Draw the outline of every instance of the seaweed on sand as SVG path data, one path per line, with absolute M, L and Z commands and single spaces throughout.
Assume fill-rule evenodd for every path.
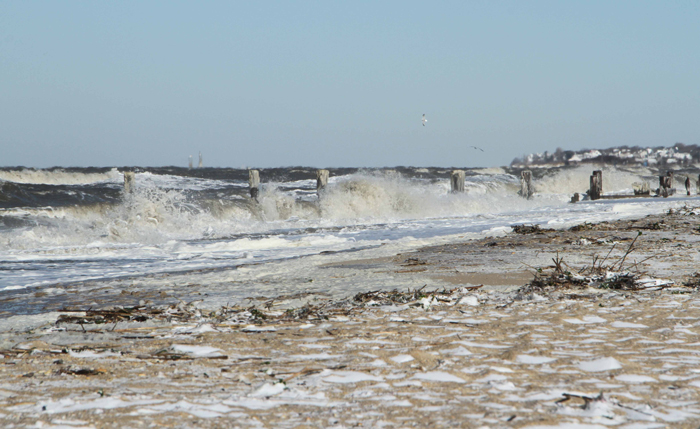
M 73 315 L 61 314 L 58 318 L 56 324 L 68 323 L 69 324 L 100 324 L 126 322 L 144 322 L 148 320 L 187 321 L 201 316 L 200 311 L 191 303 L 187 304 L 182 303 L 165 306 L 151 306 L 119 307 L 104 309 L 90 309 L 86 310 L 74 309 L 62 309 L 61 312 L 84 313 L 84 315 Z
M 415 303 L 418 307 L 439 304 L 454 305 L 462 297 L 481 286 L 426 291 L 425 286 L 421 288 L 402 292 L 395 289 L 390 291 L 373 291 L 357 294 L 352 298 L 338 301 L 320 300 L 309 302 L 302 306 L 281 311 L 272 309 L 272 304 L 261 307 L 223 306 L 215 311 L 203 312 L 192 303 L 180 303 L 176 305 L 163 306 L 118 308 L 84 311 L 84 315 L 61 314 L 55 324 L 78 324 L 85 330 L 83 325 L 90 324 L 96 325 L 115 324 L 108 330 L 114 330 L 118 322 L 173 321 L 195 323 L 206 323 L 231 325 L 240 324 L 272 324 L 303 320 L 307 321 L 324 320 L 338 316 L 347 316 L 368 306 L 403 304 Z M 73 309 L 64 311 L 77 312 L 82 310 Z M 428 302 L 422 301 L 428 298 Z
M 66 366 L 58 369 L 54 371 L 55 375 L 67 374 L 68 375 L 79 375 L 88 376 L 105 374 L 107 371 L 100 369 L 95 369 L 87 367 L 70 366 Z
M 700 272 L 695 272 L 692 276 L 687 279 L 683 284 L 684 286 L 696 289 L 700 289 Z
M 637 291 L 646 289 L 648 288 L 639 285 L 640 276 L 632 273 L 608 273 L 603 275 L 585 276 L 572 274 L 568 271 L 561 273 L 541 271 L 535 274 L 534 279 L 524 286 L 518 289 L 519 294 L 528 294 L 532 293 L 545 294 L 557 291 L 592 288 L 629 291 Z M 654 286 L 662 288 L 666 286 Z
M 401 292 L 396 289 L 389 291 L 383 291 L 379 290 L 361 293 L 356 294 L 353 298 L 353 303 L 357 305 L 381 305 L 404 304 L 414 302 L 426 298 L 433 298 L 439 302 L 451 303 L 455 300 L 455 296 L 466 291 L 475 290 L 483 286 L 477 286 L 466 288 L 462 287 L 458 288 L 428 291 L 424 290 L 427 285 L 415 290 L 408 289 L 406 292 Z
M 541 228 L 538 224 L 529 225 L 523 224 L 511 225 L 513 231 L 517 234 L 539 234 L 547 232 L 554 231 L 551 229 L 545 229 Z
M 631 252 L 640 233 L 632 242 L 622 257 L 608 265 L 604 265 L 613 249 L 602 260 L 596 257 L 590 267 L 585 267 L 575 273 L 558 255 L 553 259 L 554 267 L 536 269 L 533 280 L 518 290 L 518 295 L 535 293 L 544 294 L 569 289 L 582 289 L 591 288 L 630 291 L 637 291 L 647 289 L 639 283 L 641 276 L 630 272 L 621 272 L 622 268 L 627 257 Z M 653 286 L 663 288 L 664 286 Z

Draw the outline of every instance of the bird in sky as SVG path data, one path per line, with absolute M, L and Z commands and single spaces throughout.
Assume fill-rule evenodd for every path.
M 423 114 L 422 119 L 422 124 L 424 127 L 427 121 L 428 121 L 425 116 L 425 114 Z
M 469 147 L 480 150 L 480 151 L 484 152 L 485 151 L 481 148 L 476 146 L 470 145 L 471 146 L 467 146 Z

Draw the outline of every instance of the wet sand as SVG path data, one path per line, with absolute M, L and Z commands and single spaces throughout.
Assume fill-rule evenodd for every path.
M 168 301 L 143 303 L 141 320 L 98 323 L 85 312 L 58 312 L 48 315 L 0 322 L 0 423 L 5 427 L 468 427 L 558 427 L 697 428 L 700 423 L 700 279 L 694 275 L 700 265 L 700 215 L 689 209 L 663 215 L 577 227 L 563 231 L 536 231 L 433 246 L 395 255 L 372 251 L 314 257 L 312 266 L 295 262 L 231 272 L 231 280 L 264 290 L 269 281 L 288 285 L 289 295 L 277 298 L 263 294 L 222 309 L 221 294 L 189 306 L 172 306 L 157 315 L 147 310 Z M 354 299 L 355 292 L 395 288 L 423 291 L 405 295 L 377 294 Z M 625 284 L 615 273 L 630 275 L 634 282 Z M 446 293 L 425 294 L 438 288 Z M 63 313 L 62 323 L 53 322 Z

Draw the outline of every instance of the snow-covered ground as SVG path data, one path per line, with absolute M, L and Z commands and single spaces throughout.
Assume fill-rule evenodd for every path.
M 467 292 L 459 299 L 373 307 L 353 315 L 332 317 L 328 320 L 262 325 L 247 330 L 245 325 L 206 321 L 176 325 L 129 326 L 87 335 L 76 325 L 65 325 L 69 330 L 38 329 L 3 359 L 0 393 L 2 427 L 311 427 L 439 427 L 638 428 L 689 427 L 700 422 L 700 323 L 700 296 L 696 293 L 647 292 L 631 294 L 608 292 L 591 299 L 554 299 L 532 296 L 513 301 L 513 294 Z

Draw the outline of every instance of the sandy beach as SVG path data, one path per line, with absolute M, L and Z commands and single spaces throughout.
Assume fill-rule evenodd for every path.
M 183 294 L 176 275 L 162 276 L 160 286 L 146 289 L 128 278 L 94 285 L 91 293 L 55 303 L 48 294 L 31 296 L 42 310 L 38 314 L 0 318 L 0 422 L 3 427 L 84 428 L 121 427 L 277 427 L 299 428 L 402 427 L 697 428 L 700 423 L 700 278 L 695 274 L 700 264 L 700 212 L 687 208 L 640 219 L 579 225 L 565 230 L 549 230 L 525 226 L 504 234 L 475 240 L 459 240 L 396 254 L 390 247 L 314 256 L 312 268 L 293 260 L 218 273 L 216 286 L 207 280 L 213 275 L 203 271 L 200 284 Z M 222 283 L 257 291 L 245 301 L 228 302 Z M 289 292 L 281 297 L 264 293 L 270 282 Z
M 477 1 L 423 2 L 41 1 L 3 0 L 0 9 L 0 429 L 208 428 L 331 429 L 369 428 L 700 429 L 700 48 L 700 1 Z

